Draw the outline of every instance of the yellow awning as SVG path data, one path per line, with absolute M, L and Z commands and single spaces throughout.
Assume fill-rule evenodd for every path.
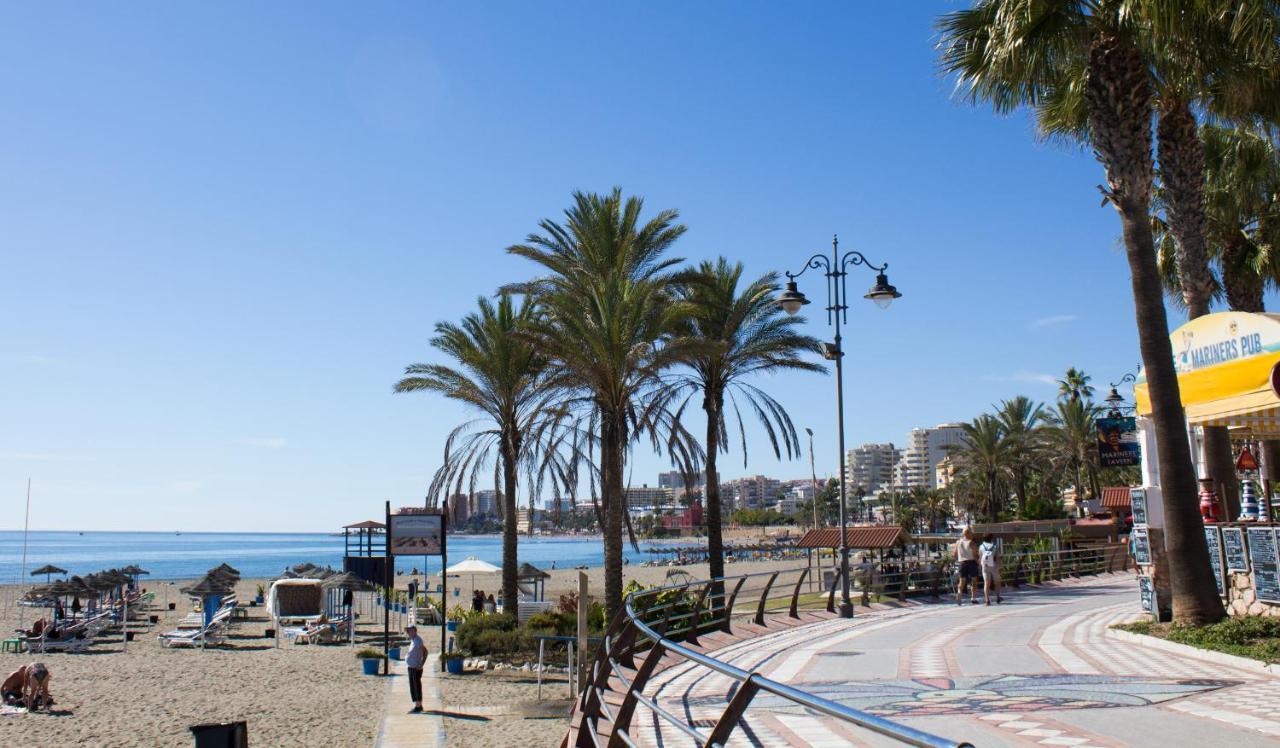
M 1280 361 L 1280 315 L 1228 312 L 1201 317 L 1176 330 L 1171 336 L 1175 352 L 1181 398 L 1189 422 L 1204 425 L 1220 425 L 1270 433 L 1280 432 L 1280 398 L 1272 386 L 1272 371 Z M 1146 381 L 1139 381 L 1133 389 L 1139 415 L 1150 415 L 1151 408 Z

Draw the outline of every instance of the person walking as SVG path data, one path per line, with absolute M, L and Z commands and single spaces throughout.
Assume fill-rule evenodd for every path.
M 994 584 L 997 605 L 1002 602 L 1000 573 L 1001 555 L 994 534 L 988 534 L 984 542 L 980 545 L 978 554 L 984 586 L 984 600 L 986 605 L 990 605 L 991 590 Z
M 426 659 L 426 648 L 424 642 L 418 635 L 416 626 L 410 625 L 405 630 L 410 638 L 410 645 L 406 657 L 406 664 L 408 672 L 411 699 L 414 705 L 410 713 L 419 713 L 423 712 L 422 699 L 422 683 L 423 671 Z
M 968 588 L 971 604 L 976 604 L 976 593 L 977 579 L 979 572 L 976 544 L 971 527 L 965 527 L 962 536 L 955 544 L 955 557 L 959 567 L 959 581 L 957 587 L 957 604 L 962 606 L 964 592 Z

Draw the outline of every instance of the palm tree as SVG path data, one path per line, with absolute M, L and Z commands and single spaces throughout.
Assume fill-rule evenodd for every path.
M 1083 121 L 1090 145 L 1106 171 L 1105 201 L 1118 211 L 1130 269 L 1140 346 L 1151 402 L 1165 507 L 1166 539 L 1175 620 L 1197 624 L 1214 622 L 1226 615 L 1212 579 L 1207 547 L 1194 501 L 1197 489 L 1190 453 L 1149 218 L 1155 170 L 1151 125 L 1155 113 L 1151 59 L 1143 51 L 1170 45 L 1184 51 L 1195 49 L 1194 34 L 1202 24 L 1189 24 L 1163 0 L 1058 0 L 1050 3 L 1027 0 L 980 0 L 971 8 L 942 16 L 942 68 L 958 76 L 970 100 L 991 102 L 1002 113 L 1024 106 L 1035 108 L 1043 131 L 1054 132 L 1062 122 Z M 1084 117 L 1063 115 L 1074 106 Z
M 502 478 L 503 542 L 502 595 L 509 607 L 517 598 L 518 570 L 516 512 L 517 478 L 521 464 L 542 475 L 549 454 L 542 448 L 564 414 L 556 404 L 562 393 L 562 381 L 547 368 L 547 359 L 517 333 L 533 318 L 533 307 L 527 299 L 517 309 L 510 295 L 502 294 L 496 306 L 483 296 L 478 301 L 479 310 L 469 314 L 458 324 L 439 322 L 429 344 L 452 359 L 457 365 L 415 363 L 409 366 L 393 390 L 398 393 L 428 391 L 462 402 L 483 413 L 485 417 L 459 425 L 446 439 L 444 462 L 432 481 L 431 498 L 460 492 L 465 484 L 472 494 L 480 474 L 487 472 L 495 453 Z
M 1092 377 L 1074 367 L 1070 367 L 1062 379 L 1057 380 L 1059 387 L 1059 398 L 1077 401 L 1091 399 L 1094 394 L 1094 389 L 1089 383 Z
M 1090 477 L 1089 484 L 1093 484 L 1092 476 L 1096 475 L 1096 449 L 1095 419 L 1101 415 L 1101 409 L 1089 400 L 1064 399 L 1055 404 L 1055 408 L 1046 415 L 1047 428 L 1045 432 L 1046 442 L 1054 458 L 1061 464 L 1069 468 L 1073 477 L 1077 507 L 1082 506 L 1085 499 L 1085 478 Z
M 961 424 L 964 434 L 958 447 L 953 450 L 952 455 L 961 469 L 981 477 L 985 493 L 983 512 L 990 521 L 997 521 L 999 512 L 1004 506 L 1007 492 L 1002 496 L 1001 485 L 1010 472 L 1010 460 L 1012 444 L 1007 438 L 999 420 L 990 414 L 983 414 L 969 423 Z
M 1028 397 L 1021 396 L 1002 402 L 996 415 L 1010 444 L 1010 463 L 1019 517 L 1025 509 L 1027 502 L 1028 478 L 1038 459 L 1040 445 L 1038 427 L 1043 416 L 1043 405 L 1032 402 Z
M 625 512 L 624 481 L 625 452 L 633 439 L 646 430 L 656 441 L 661 422 L 671 428 L 675 425 L 662 414 L 670 398 L 662 392 L 661 373 L 688 358 L 691 344 L 676 335 L 691 310 L 676 294 L 679 279 L 673 269 L 681 260 L 663 255 L 685 231 L 675 210 L 664 210 L 642 223 L 643 201 L 637 197 L 624 198 L 618 188 L 606 195 L 576 192 L 562 224 L 548 219 L 538 223 L 542 232 L 529 235 L 525 244 L 512 246 L 507 251 L 539 264 L 547 274 L 512 288 L 532 294 L 540 312 L 527 328 L 529 337 L 574 384 L 579 394 L 576 406 L 589 412 L 599 450 L 598 474 L 603 504 L 606 611 L 611 620 L 620 612 L 622 600 L 622 532 Z M 695 456 L 681 450 L 687 468 Z M 668 448 L 683 450 L 673 436 Z
M 951 512 L 951 501 L 944 490 L 933 489 L 924 491 L 923 495 L 917 500 L 916 505 L 927 520 L 926 532 L 936 532 L 941 522 L 945 522 Z
M 764 391 L 744 380 L 754 375 L 787 370 L 826 372 L 821 365 L 799 358 L 799 353 L 820 351 L 818 340 L 794 331 L 803 319 L 783 314 L 773 298 L 778 288 L 778 274 L 769 273 L 739 289 L 744 266 L 721 257 L 714 262 L 704 261 L 682 286 L 679 295 L 687 302 L 690 313 L 681 331 L 684 336 L 702 341 L 703 345 L 686 364 L 692 373 L 677 378 L 677 387 L 690 392 L 676 409 L 682 412 L 693 394 L 702 394 L 701 405 L 707 419 L 705 450 L 707 536 L 711 579 L 724 577 L 721 499 L 717 477 L 717 456 L 728 447 L 725 406 L 726 394 L 737 423 L 745 469 L 748 457 L 741 408 L 749 408 L 764 429 L 776 458 L 780 459 L 784 451 L 789 459 L 800 456 L 803 451 L 790 417 L 780 403 Z

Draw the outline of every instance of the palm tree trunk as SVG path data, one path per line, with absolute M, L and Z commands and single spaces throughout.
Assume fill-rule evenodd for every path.
M 518 446 L 512 438 L 504 438 L 505 447 L 503 451 L 502 462 L 504 493 L 501 504 L 504 504 L 503 541 L 502 590 L 504 610 L 513 615 L 518 608 L 518 590 L 517 583 L 518 567 L 517 552 L 518 542 L 516 520 L 516 508 L 517 466 Z
M 1130 268 L 1140 346 L 1151 401 L 1166 524 L 1165 539 L 1175 621 L 1201 625 L 1219 620 L 1226 614 L 1217 593 L 1197 505 L 1197 492 L 1177 379 L 1149 217 L 1154 167 L 1151 154 L 1152 98 L 1148 68 L 1139 50 L 1115 35 L 1100 33 L 1091 45 L 1086 100 L 1096 155 L 1105 167 L 1109 189 L 1108 198 L 1119 214 Z
M 605 598 L 606 614 L 609 621 L 613 621 L 622 609 L 623 517 L 626 509 L 622 486 L 622 452 L 625 442 L 622 430 L 623 415 L 619 413 L 602 413 L 601 425 L 602 475 L 602 497 L 604 504 L 605 523 L 603 530 L 605 573 Z
M 704 494 L 706 501 L 706 518 L 710 577 L 715 580 L 724 576 L 723 540 L 722 525 L 722 511 L 719 484 L 711 477 L 718 475 L 717 468 L 719 433 L 722 401 L 719 395 L 708 395 L 704 400 L 704 408 L 707 418 L 705 467 L 707 478 L 705 482 Z
M 1205 156 L 1196 121 L 1187 101 L 1170 98 L 1161 110 L 1157 128 L 1157 137 L 1161 176 L 1165 191 L 1170 228 L 1174 236 L 1181 289 L 1190 320 L 1209 314 L 1213 281 L 1209 270 L 1205 235 L 1206 221 L 1204 188 Z M 1225 427 L 1205 427 L 1203 431 L 1205 460 L 1204 473 L 1215 482 L 1231 517 L 1239 508 L 1228 432 Z M 1223 267 L 1229 264 L 1224 256 Z

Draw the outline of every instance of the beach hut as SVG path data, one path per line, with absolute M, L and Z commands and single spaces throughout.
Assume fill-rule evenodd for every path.
M 325 593 L 320 579 L 306 578 L 278 579 L 271 584 L 266 603 L 275 624 L 277 647 L 280 639 L 282 625 L 295 624 L 304 625 L 317 622 L 324 613 Z M 299 629 L 290 629 L 285 635 L 290 637 L 296 634 Z
M 46 583 L 49 583 L 53 574 L 59 574 L 64 575 L 68 573 L 66 570 L 50 564 L 47 564 L 32 571 L 30 576 L 46 575 Z
M 536 601 L 542 601 L 544 597 L 546 579 L 552 578 L 550 574 L 537 568 L 526 562 L 521 564 L 518 571 L 517 582 L 520 593 Z

